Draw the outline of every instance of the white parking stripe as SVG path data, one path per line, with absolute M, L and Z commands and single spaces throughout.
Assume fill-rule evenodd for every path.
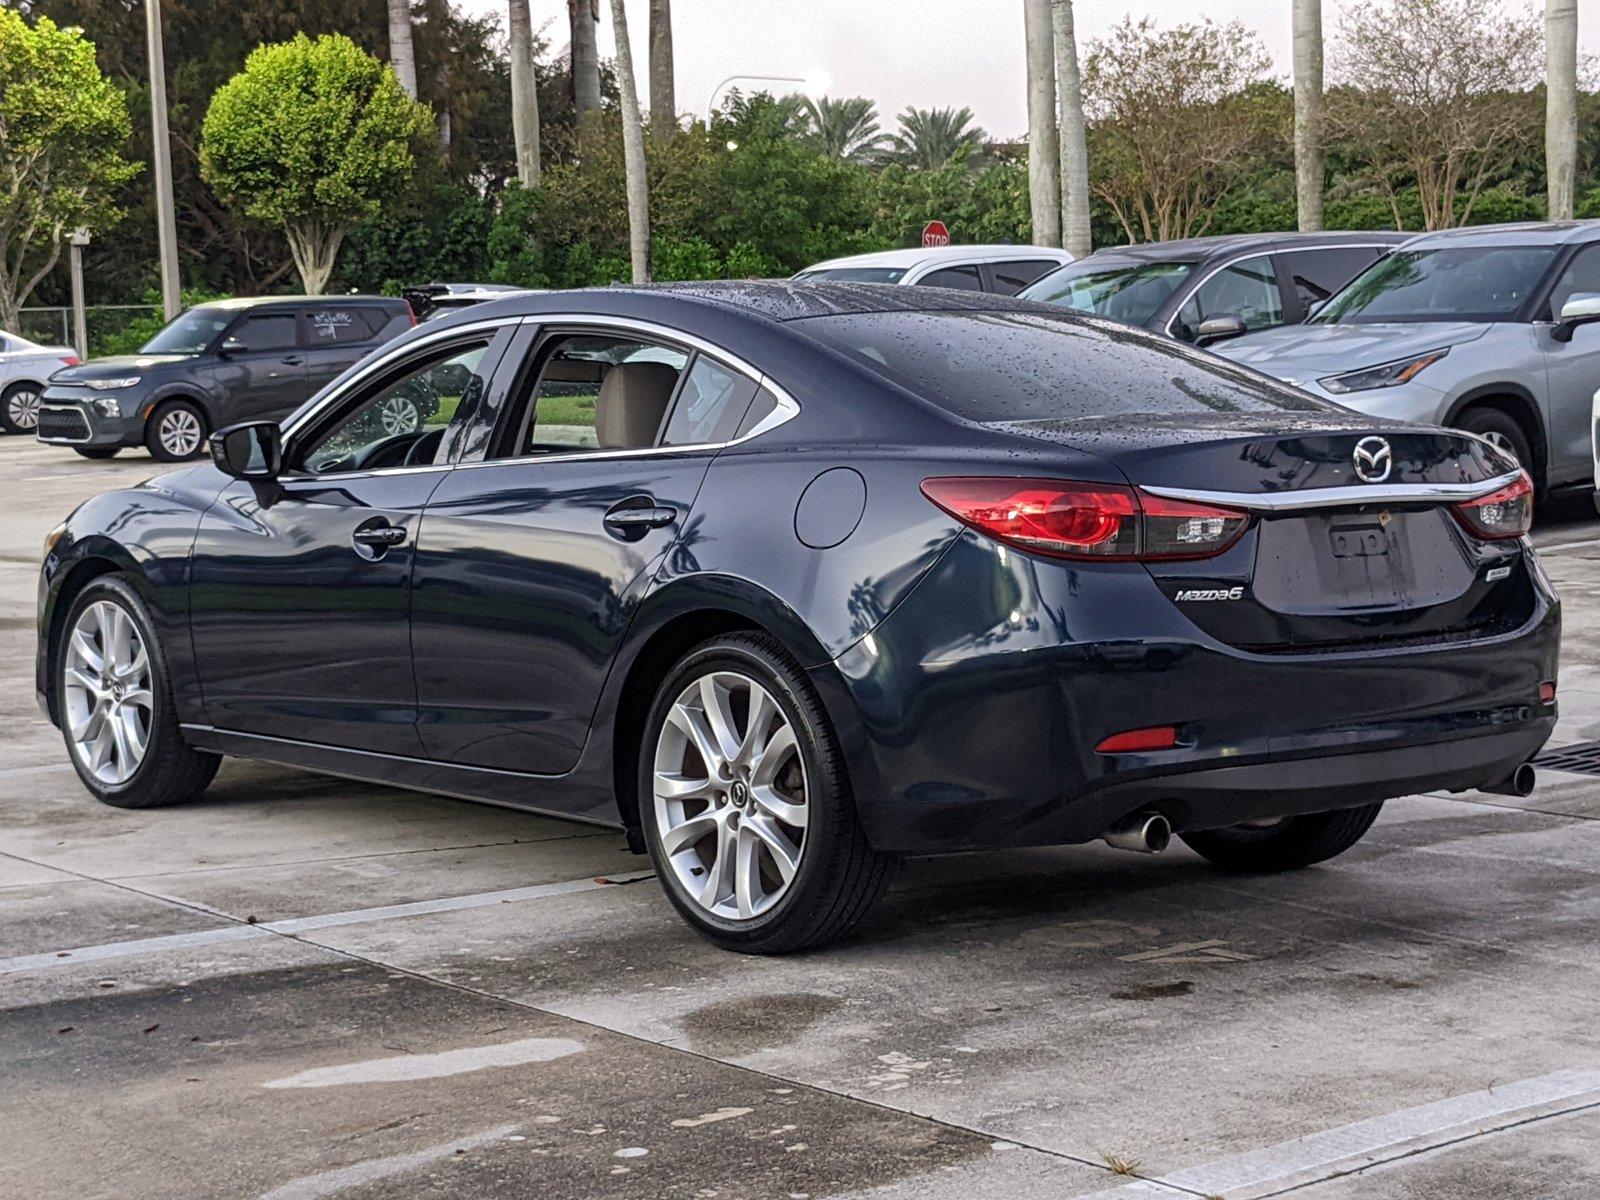
M 394 1156 L 359 1162 L 349 1166 L 302 1177 L 273 1189 L 262 1196 L 260 1200 L 317 1200 L 348 1189 L 405 1173 L 441 1160 L 452 1159 L 516 1132 L 518 1125 L 505 1125 L 448 1143 Z
M 73 769 L 69 762 L 43 765 L 0 769 L 0 778 L 13 778 L 68 771 Z
M 1561 1104 L 1567 1109 L 1600 1103 L 1600 1070 L 1568 1070 L 1466 1094 L 1377 1117 L 1173 1173 L 1084 1196 L 1079 1200 L 1135 1200 L 1139 1197 L 1174 1197 L 1179 1195 L 1230 1196 L 1244 1190 L 1311 1180 L 1345 1173 L 1518 1123 L 1540 1108 Z
M 641 871 L 511 889 L 259 923 L 230 925 L 221 928 L 153 937 L 0 959 L 0 975 L 225 943 L 272 935 L 294 936 L 326 928 L 383 921 L 561 896 L 652 878 L 653 872 Z

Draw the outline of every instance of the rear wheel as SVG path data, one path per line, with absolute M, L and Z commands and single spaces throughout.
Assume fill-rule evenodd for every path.
M 887 886 L 895 860 L 870 848 L 859 822 L 836 738 L 807 680 L 775 641 L 766 635 L 739 633 L 716 638 L 688 654 L 661 686 L 646 724 L 638 782 L 641 821 L 655 868 L 674 907 L 697 931 L 722 948 L 768 955 L 805 949 L 835 940 L 857 924 Z
M 1481 407 L 1468 410 L 1459 417 L 1456 423 L 1458 428 L 1482 437 L 1511 457 L 1531 475 L 1533 474 L 1533 456 L 1530 442 L 1526 433 L 1515 419 L 1499 409 Z
M 70 759 L 85 787 L 104 803 L 129 809 L 179 803 L 198 797 L 210 783 L 220 763 L 219 756 L 195 751 L 182 740 L 164 660 L 142 600 L 120 576 L 98 578 L 82 591 L 71 606 L 54 652 L 57 710 Z
M 0 396 L 0 426 L 7 434 L 18 435 L 32 434 L 36 431 L 38 422 L 41 390 L 39 385 L 28 382 L 12 384 Z
M 1283 818 L 1273 821 L 1179 834 L 1183 841 L 1192 849 L 1216 865 L 1232 871 L 1269 873 L 1298 869 L 1333 858 L 1353 846 L 1367 833 L 1382 809 L 1382 802 L 1358 808 Z
M 198 406 L 187 400 L 169 400 L 157 407 L 146 424 L 145 441 L 147 449 L 158 462 L 175 462 L 188 460 L 199 456 L 204 445 L 206 430 L 206 419 Z

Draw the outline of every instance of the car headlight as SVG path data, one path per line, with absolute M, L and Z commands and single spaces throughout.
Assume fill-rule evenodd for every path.
M 82 382 L 91 389 L 99 391 L 117 390 L 133 387 L 141 381 L 141 376 L 134 375 L 132 376 L 90 379 Z
M 1330 393 L 1339 394 L 1396 386 L 1409 382 L 1429 366 L 1447 356 L 1449 348 L 1441 348 L 1402 360 L 1319 379 L 1319 384 Z

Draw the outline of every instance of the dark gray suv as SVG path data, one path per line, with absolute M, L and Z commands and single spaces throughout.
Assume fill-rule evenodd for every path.
M 112 458 L 121 448 L 144 445 L 158 461 L 174 462 L 199 456 L 210 431 L 243 419 L 262 419 L 285 415 L 375 347 L 416 323 L 405 300 L 373 296 L 337 297 L 270 297 L 227 300 L 195 306 L 178 316 L 135 355 L 100 358 L 52 374 L 41 398 L 36 436 L 42 442 L 69 446 L 87 458 Z M 412 412 L 410 429 L 419 425 L 424 414 Z M 397 433 L 408 414 L 395 413 Z

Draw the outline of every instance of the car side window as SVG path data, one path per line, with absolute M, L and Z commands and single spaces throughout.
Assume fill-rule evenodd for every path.
M 1573 296 L 1587 294 L 1600 294 L 1600 243 L 1582 249 L 1571 259 L 1555 283 L 1550 299 L 1550 314 L 1552 318 L 1559 319 L 1562 308 Z
M 965 290 L 982 290 L 978 269 L 974 266 L 957 266 L 939 269 L 928 274 L 917 281 L 919 285 L 950 288 Z
M 1243 320 L 1248 331 L 1279 325 L 1284 321 L 1282 298 L 1270 256 L 1260 256 L 1232 264 L 1217 271 L 1198 287 L 1180 309 L 1173 331 L 1175 336 L 1186 342 L 1194 342 L 1201 322 L 1215 317 L 1236 316 Z
M 300 457 L 305 469 L 319 476 L 395 467 L 433 464 L 442 444 L 444 432 L 460 409 L 464 416 L 480 402 L 488 381 L 482 368 L 490 338 L 451 348 L 403 369 L 366 393 L 353 410 L 318 437 Z
M 516 433 L 503 457 L 645 448 L 655 446 L 690 355 L 677 348 L 623 336 L 581 334 L 562 336 L 544 343 L 537 374 L 520 403 L 508 409 Z
M 381 318 L 382 314 L 367 306 L 357 305 L 324 304 L 306 308 L 303 313 L 306 344 L 311 347 L 326 347 L 370 340 L 375 334 L 373 318 Z
M 1370 247 L 1331 247 L 1321 249 L 1284 252 L 1281 256 L 1293 279 L 1300 302 L 1307 310 L 1331 296 L 1379 257 L 1381 251 Z
M 702 355 L 697 355 L 687 377 L 680 388 L 661 439 L 661 445 L 672 446 L 699 445 L 729 441 L 734 437 L 757 390 L 755 381 Z
M 297 344 L 296 320 L 293 313 L 250 315 L 233 327 L 226 339 L 227 348 L 232 351 L 246 353 L 293 349 Z
M 997 294 L 1012 296 L 1062 264 L 1054 261 L 1029 259 L 994 263 L 989 265 Z

